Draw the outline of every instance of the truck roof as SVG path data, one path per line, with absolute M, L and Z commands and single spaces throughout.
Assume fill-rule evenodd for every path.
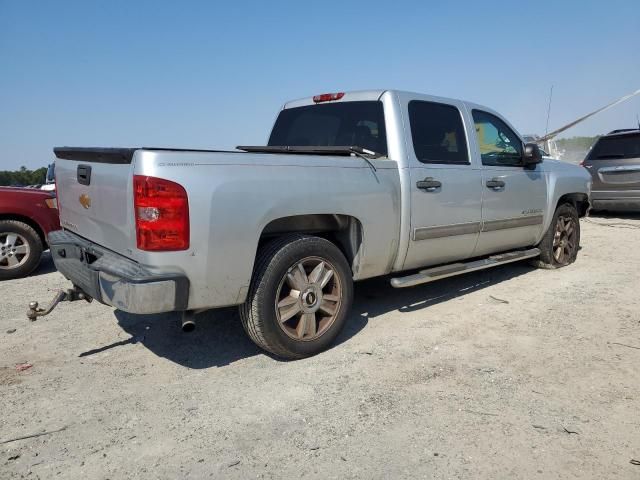
M 343 92 L 344 97 L 331 102 L 350 101 L 375 101 L 380 99 L 384 93 L 388 92 L 401 95 L 420 97 L 427 97 L 434 101 L 440 101 L 446 103 L 456 103 L 460 102 L 473 107 L 478 107 L 487 110 L 491 110 L 486 107 L 470 102 L 464 100 L 437 96 L 416 92 L 388 89 L 373 89 L 369 90 L 349 91 Z M 316 103 L 313 95 L 290 101 L 284 104 L 283 109 L 312 105 Z
M 614 130 L 604 135 L 601 136 L 603 137 L 618 136 L 631 136 L 635 135 L 640 134 L 640 128 L 635 128 L 637 129 L 620 129 Z
M 331 103 L 336 103 L 358 101 L 375 101 L 380 100 L 384 93 L 391 93 L 399 97 L 411 99 L 415 98 L 424 101 L 439 103 L 443 103 L 460 106 L 464 106 L 470 110 L 477 109 L 490 113 L 500 118 L 516 132 L 519 132 L 509 121 L 498 112 L 490 108 L 480 104 L 459 99 L 437 96 L 416 92 L 397 90 L 374 89 L 372 90 L 367 90 L 333 93 L 325 93 L 321 95 L 338 97 L 325 100 Z M 319 103 L 311 96 L 290 101 L 284 104 L 282 110 L 313 105 Z

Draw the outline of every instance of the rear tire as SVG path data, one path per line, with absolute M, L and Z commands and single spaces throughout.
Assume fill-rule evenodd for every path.
M 5 280 L 23 277 L 29 275 L 39 264 L 43 249 L 43 243 L 38 233 L 32 227 L 25 223 L 15 220 L 0 220 L 0 280 Z
M 580 228 L 578 212 L 572 204 L 567 203 L 561 205 L 556 209 L 551 223 L 548 229 L 538 247 L 541 251 L 540 257 L 531 263 L 540 268 L 553 269 L 560 268 L 575 262 L 579 248 L 580 240 Z
M 239 309 L 242 324 L 249 337 L 261 348 L 279 357 L 290 359 L 297 359 L 312 356 L 328 348 L 343 328 L 352 303 L 353 287 L 351 270 L 343 254 L 334 244 L 323 238 L 298 234 L 293 234 L 276 239 L 259 250 L 251 284 L 246 301 Z

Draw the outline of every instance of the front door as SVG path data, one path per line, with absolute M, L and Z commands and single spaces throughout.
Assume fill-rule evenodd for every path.
M 480 256 L 507 250 L 535 245 L 542 235 L 544 209 L 547 204 L 547 186 L 546 177 L 541 164 L 525 168 L 522 161 L 523 153 L 523 143 L 516 133 L 501 119 L 495 115 L 481 110 L 473 109 L 472 114 L 475 126 L 477 143 L 482 166 L 482 228 L 473 256 Z
M 411 236 L 403 269 L 410 269 L 462 260 L 472 255 L 481 226 L 481 174 L 479 168 L 470 161 L 468 135 L 473 132 L 465 132 L 461 105 L 411 100 L 408 105 L 409 119 L 414 155 L 409 154 L 411 197 Z

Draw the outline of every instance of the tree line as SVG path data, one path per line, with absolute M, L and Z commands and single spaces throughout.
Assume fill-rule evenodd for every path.
M 44 184 L 46 179 L 47 169 L 46 167 L 39 168 L 35 170 L 30 170 L 23 166 L 17 171 L 0 171 L 0 186 L 23 186 Z
M 595 142 L 600 136 L 576 136 L 576 137 L 556 139 L 556 143 L 559 148 L 568 150 L 569 151 L 577 151 L 584 152 L 588 151 Z
M 561 159 L 573 163 L 577 163 L 583 160 L 591 147 L 600 136 L 576 136 L 569 138 L 563 138 L 555 140 L 556 146 L 562 153 Z

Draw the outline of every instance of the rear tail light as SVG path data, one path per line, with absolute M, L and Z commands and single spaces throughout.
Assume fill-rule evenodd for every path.
M 134 180 L 134 204 L 136 225 L 137 247 L 142 250 L 151 251 L 172 251 L 189 249 L 190 235 L 189 210 L 187 193 L 181 185 L 171 181 L 154 177 L 135 175 Z
M 322 102 L 333 101 L 338 100 L 344 97 L 345 93 L 343 92 L 340 92 L 336 93 L 328 93 L 314 96 L 312 100 L 316 103 L 320 103 Z
M 57 176 L 54 176 L 55 193 L 56 199 L 56 209 L 57 207 L 59 217 L 61 217 L 62 211 L 61 213 L 60 202 L 60 191 L 58 188 L 58 181 Z

